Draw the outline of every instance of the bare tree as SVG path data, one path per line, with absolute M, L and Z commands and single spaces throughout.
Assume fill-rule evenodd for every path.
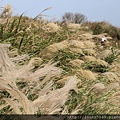
M 79 13 L 75 13 L 74 16 L 74 22 L 79 24 L 86 21 L 87 19 L 85 15 Z
M 70 20 L 71 21 L 74 23 L 78 23 L 79 24 L 86 21 L 87 19 L 85 15 L 78 13 L 74 13 L 76 14 L 69 12 L 65 13 L 62 17 L 62 21 L 64 21 L 65 22 Z
M 74 14 L 69 12 L 68 12 L 64 14 L 62 18 L 62 21 L 66 21 L 70 20 L 73 21 L 74 19 Z

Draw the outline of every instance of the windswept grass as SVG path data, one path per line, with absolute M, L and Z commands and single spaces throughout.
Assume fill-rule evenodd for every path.
M 59 112 L 67 99 L 68 92 L 72 89 L 75 89 L 76 86 L 78 81 L 76 76 L 71 77 L 66 83 L 66 85 L 62 88 L 55 90 L 53 88 L 53 79 L 54 81 L 55 77 L 59 77 L 62 71 L 58 68 L 54 66 L 56 65 L 50 62 L 42 67 L 33 72 L 32 70 L 33 70 L 35 66 L 33 64 L 35 59 L 30 61 L 27 65 L 20 66 L 16 66 L 10 59 L 6 53 L 6 52 L 3 47 L 3 45 L 0 45 L 0 50 L 1 62 L 0 60 L 1 70 L 0 74 L 1 76 L 0 81 L 1 98 L 1 102 L 3 102 L 5 106 L 1 107 L 1 113 L 5 113 L 4 108 L 9 105 L 10 105 L 9 111 L 7 112 L 18 114 L 35 114 L 38 110 L 40 107 L 41 112 L 45 114 L 45 113 L 49 114 L 52 113 Z M 21 82 L 20 81 L 25 83 L 24 87 L 23 88 L 18 84 L 15 83 L 19 82 Z M 2 96 L 2 94 L 8 95 L 10 96 Z
M 38 114 L 36 115 L 45 114 L 112 114 L 120 114 L 120 93 L 119 95 L 120 87 L 120 64 L 119 33 L 119 29 L 105 22 L 96 23 L 87 22 L 80 25 L 76 24 L 68 23 L 61 23 L 60 21 L 52 22 L 48 21 L 44 21 L 41 13 L 51 8 L 47 8 L 44 10 L 33 19 L 23 15 L 19 16 L 12 16 L 11 8 L 8 4 L 1 13 L 0 24 L 0 113 L 5 114 Z M 105 47 L 100 41 L 101 36 L 107 37 L 110 43 L 110 47 Z M 7 6 L 9 9 L 8 11 Z

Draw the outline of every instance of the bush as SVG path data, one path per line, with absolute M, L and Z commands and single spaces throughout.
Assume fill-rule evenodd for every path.
M 114 26 L 107 22 L 103 21 L 104 22 L 94 22 L 90 23 L 92 22 L 86 23 L 90 26 L 89 27 L 93 32 L 93 34 L 98 35 L 96 34 L 107 33 L 112 37 L 118 40 L 120 39 L 120 28 Z
M 70 21 L 74 23 L 80 24 L 81 23 L 85 22 L 87 19 L 85 15 L 78 13 L 74 13 L 76 14 L 69 12 L 65 13 L 62 17 L 62 20 L 63 22 Z
M 111 54 L 105 58 L 106 59 L 104 60 L 110 64 L 112 64 L 112 62 L 113 62 L 117 59 L 120 54 L 120 52 L 118 52 L 113 49 L 110 50 L 112 50 L 112 54 Z
M 103 34 L 101 33 L 106 33 L 114 39 L 114 41 L 112 41 L 116 47 L 119 47 L 120 45 L 120 28 L 117 27 L 112 25 L 107 22 L 103 21 L 104 22 L 88 22 L 84 23 L 84 25 L 88 25 L 90 30 L 92 31 L 94 35 Z
M 109 67 L 107 66 L 96 64 L 93 62 L 89 62 L 91 63 L 83 64 L 83 69 L 88 69 L 93 72 L 98 72 L 102 73 L 107 72 L 109 71 Z

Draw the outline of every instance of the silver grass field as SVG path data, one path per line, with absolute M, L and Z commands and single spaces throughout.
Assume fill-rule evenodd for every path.
M 106 22 L 101 22 L 95 23 L 87 22 L 82 24 L 68 23 L 63 24 L 59 21 L 54 22 L 46 20 L 42 18 L 42 14 L 40 14 L 33 19 L 23 15 L 19 16 L 12 16 L 12 8 L 8 3 L 3 9 L 0 14 L 0 82 L 0 114 L 34 114 L 38 115 L 45 114 L 120 114 L 120 44 L 119 40 L 115 40 L 116 31 L 120 32 L 119 28 L 113 26 Z M 107 42 L 101 43 L 100 38 L 104 36 L 109 40 Z M 94 28 L 97 26 L 101 26 L 98 31 Z M 41 12 L 43 12 L 52 8 L 47 8 Z M 105 32 L 98 32 L 103 30 L 104 27 Z M 100 34 L 95 34 L 97 32 Z

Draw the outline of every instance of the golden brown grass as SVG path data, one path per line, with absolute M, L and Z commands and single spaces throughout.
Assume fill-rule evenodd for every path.
M 86 62 L 92 62 L 96 61 L 96 58 L 92 56 L 84 56 L 82 59 Z
M 93 49 L 83 49 L 83 52 L 87 55 L 96 56 L 96 51 Z
M 101 74 L 104 76 L 111 82 L 119 81 L 119 79 L 117 75 L 115 74 L 117 73 L 110 72 L 106 72 Z
M 0 37 L 1 41 L 0 46 L 0 107 L 0 113 L 23 114 L 55 114 L 53 113 L 62 114 L 116 114 L 120 113 L 119 107 L 120 75 L 120 53 L 119 47 L 116 47 L 113 45 L 116 34 L 114 29 L 107 24 L 98 24 L 96 23 L 79 26 L 80 25 L 74 25 L 71 23 L 62 24 L 60 21 L 54 22 L 44 21 L 41 14 L 35 17 L 40 17 L 39 21 L 37 18 L 33 19 L 22 15 L 20 16 L 11 16 L 10 13 L 11 8 L 9 6 L 9 11 L 4 12 L 6 8 L 1 13 L 2 16 L 0 20 L 1 21 L 0 26 L 1 33 Z M 105 47 L 100 43 L 99 39 L 104 36 L 111 42 L 110 47 Z M 99 26 L 100 25 L 107 30 L 111 30 L 106 33 L 101 32 L 101 28 L 96 30 L 92 29 Z M 74 28 L 69 28 L 69 24 L 73 25 Z M 98 35 L 94 35 L 96 31 Z M 8 44 L 2 44 L 4 43 L 10 43 Z M 3 12 L 5 13 L 3 16 Z
M 88 80 L 95 80 L 96 78 L 94 74 L 95 73 L 90 72 L 92 71 L 79 69 L 77 72 L 78 74 L 79 75 L 84 78 Z
M 43 57 L 51 57 L 54 53 L 60 51 L 58 50 L 62 50 L 69 47 L 69 43 L 67 41 L 63 41 L 59 43 L 55 43 L 45 48 L 41 53 Z
M 78 31 L 76 30 L 80 29 L 81 25 L 79 24 L 72 23 L 68 23 L 67 26 L 70 31 Z
M 84 61 L 79 59 L 73 59 L 75 60 L 71 60 L 70 63 L 72 66 L 80 67 L 81 64 L 85 62 Z
M 52 83 L 53 78 L 58 76 L 60 75 L 62 71 L 53 64 L 50 62 L 43 67 L 39 69 L 34 72 L 30 71 L 34 68 L 35 63 L 34 62 L 35 58 L 30 61 L 27 65 L 21 66 L 17 66 L 11 61 L 6 52 L 4 49 L 3 45 L 0 45 L 0 65 L 1 69 L 0 74 L 1 76 L 0 81 L 0 89 L 1 91 L 5 91 L 9 93 L 11 97 L 9 98 L 3 98 L 2 101 L 6 101 L 5 102 L 7 106 L 9 104 L 13 109 L 13 113 L 18 114 L 34 114 L 38 109 L 39 108 L 41 109 L 42 113 L 52 114 L 53 113 L 59 112 L 66 101 L 70 90 L 75 89 L 76 86 L 78 81 L 76 76 L 71 77 L 66 83 L 64 87 L 56 90 L 52 90 L 51 87 L 52 89 L 53 81 Z M 38 98 L 33 101 L 29 100 L 26 95 L 25 93 L 27 90 L 28 88 L 33 94 L 37 89 Z M 21 80 L 27 83 L 27 85 L 24 89 L 24 90 L 18 88 L 18 87 L 16 84 L 17 80 L 18 81 Z M 41 78 L 43 78 L 42 82 L 38 80 Z M 43 89 L 40 88 L 44 85 L 45 85 Z M 33 87 L 31 90 L 30 86 L 34 86 Z M 22 108 L 22 110 L 19 109 Z

